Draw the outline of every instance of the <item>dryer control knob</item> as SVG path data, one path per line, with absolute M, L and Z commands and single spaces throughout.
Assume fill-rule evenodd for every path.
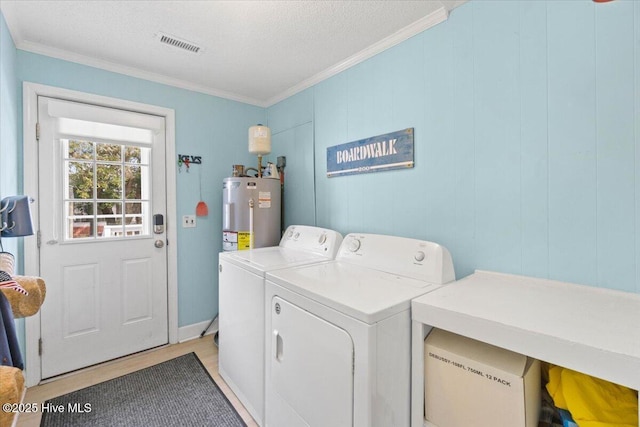
M 300 235 L 299 231 L 298 233 L 297 231 L 294 236 L 294 239 L 298 239 Z
M 348 246 L 348 250 L 352 252 L 356 252 L 360 248 L 361 244 L 360 240 L 356 239 L 352 239 L 349 243 Z
M 320 235 L 318 239 L 318 243 L 322 245 L 323 244 L 325 243 L 327 239 L 327 235 L 324 233 Z
M 419 251 L 414 255 L 414 259 L 419 262 L 423 261 L 424 260 L 426 256 L 424 252 L 423 251 Z
M 291 238 L 293 235 L 293 231 L 290 230 L 287 234 L 287 238 Z

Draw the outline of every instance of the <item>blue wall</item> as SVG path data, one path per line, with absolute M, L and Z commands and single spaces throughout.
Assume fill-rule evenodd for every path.
M 268 124 L 272 132 L 272 152 L 270 156 L 275 162 L 278 156 L 286 156 L 284 202 L 284 228 L 294 224 L 309 225 L 316 225 L 315 210 L 314 180 L 315 176 L 313 113 L 313 96 L 314 92 L 313 88 L 301 92 L 271 107 L 267 112 Z
M 640 137 L 640 2 L 620 0 L 603 5 L 585 1 L 472 1 L 453 11 L 449 20 L 338 75 L 269 108 L 264 109 L 14 49 L 4 19 L 0 19 L 1 132 L 0 187 L 3 193 L 21 189 L 21 82 L 28 81 L 172 108 L 176 111 L 176 152 L 203 156 L 204 198 L 210 209 L 209 218 L 200 218 L 196 229 L 178 229 L 179 261 L 179 326 L 210 320 L 217 310 L 216 256 L 220 248 L 221 182 L 234 163 L 255 164 L 246 147 L 248 126 L 267 122 L 273 131 L 273 155 L 287 155 L 286 223 L 316 224 L 345 232 L 366 232 L 398 235 L 439 241 L 451 250 L 459 278 L 478 268 L 544 277 L 640 293 L 640 150 L 636 150 Z M 414 169 L 326 179 L 326 147 L 401 129 L 415 127 L 415 165 Z M 191 173 L 177 174 L 178 216 L 193 213 L 199 197 L 197 190 L 198 174 L 194 166 Z
M 316 206 L 317 224 L 340 231 L 381 233 L 433 240 L 447 246 L 452 253 L 458 278 L 482 269 L 544 277 L 640 293 L 640 193 L 640 109 L 640 2 L 621 0 L 604 5 L 586 1 L 472 1 L 453 11 L 449 20 L 312 88 L 312 93 L 299 94 L 268 109 L 269 123 L 280 122 L 304 112 L 314 130 Z M 327 179 L 326 174 L 326 147 L 414 126 L 416 166 L 412 169 Z
M 21 172 L 19 168 L 21 164 L 20 158 L 21 146 L 18 142 L 18 104 L 19 100 L 18 79 L 16 73 L 17 51 L 3 16 L 0 13 L 0 149 L 0 198 L 18 194 L 19 189 L 18 178 Z M 15 252 L 17 245 L 17 239 L 5 239 L 2 243 L 6 251 Z
M 194 214 L 199 199 L 198 180 L 200 167 L 203 183 L 203 198 L 209 207 L 209 216 L 197 218 L 197 229 L 184 229 L 178 226 L 178 293 L 179 327 L 210 320 L 217 312 L 218 291 L 217 255 L 221 250 L 221 200 L 222 179 L 230 174 L 232 164 L 253 161 L 247 152 L 247 130 L 251 125 L 265 121 L 265 109 L 191 91 L 181 89 L 19 50 L 17 54 L 17 74 L 20 86 L 23 81 L 32 82 L 165 107 L 175 109 L 176 125 L 176 153 L 202 156 L 203 162 L 201 166 L 193 165 L 189 173 L 184 170 L 177 174 L 177 207 L 178 219 L 187 214 Z M 22 118 L 20 114 L 17 122 L 22 130 Z
M 18 105 L 20 94 L 16 72 L 17 51 L 3 16 L 0 12 L 0 199 L 12 195 L 21 194 L 21 189 L 18 182 L 18 176 L 21 176 L 21 157 L 22 149 L 18 135 Z M 13 239 L 3 239 L 2 244 L 3 250 L 14 254 L 16 258 L 16 273 L 23 273 L 23 262 L 20 256 L 20 247 L 18 239 Z M 22 349 L 25 348 L 24 319 L 16 319 L 16 325 L 18 337 Z

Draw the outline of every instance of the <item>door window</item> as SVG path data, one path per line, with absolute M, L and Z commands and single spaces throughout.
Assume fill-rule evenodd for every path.
M 150 148 L 134 146 L 112 142 L 101 142 L 73 139 L 62 139 L 64 158 L 64 189 L 65 240 L 104 239 L 150 236 L 149 182 L 149 162 Z

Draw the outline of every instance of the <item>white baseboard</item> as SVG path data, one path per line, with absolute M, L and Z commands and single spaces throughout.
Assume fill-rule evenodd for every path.
M 210 321 L 205 321 L 178 328 L 178 342 L 183 342 L 191 340 L 197 338 L 199 338 L 201 334 L 210 323 Z M 218 331 L 218 319 L 216 319 L 209 329 L 207 331 L 205 335 L 209 335 L 214 333 Z

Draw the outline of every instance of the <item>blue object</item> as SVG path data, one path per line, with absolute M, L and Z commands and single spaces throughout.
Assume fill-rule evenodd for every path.
M 0 365 L 7 366 L 12 366 L 20 369 L 24 369 L 23 361 L 18 342 L 12 309 L 8 300 L 2 292 L 0 292 Z
M 558 409 L 562 422 L 563 427 L 578 427 L 578 425 L 573 419 L 569 411 L 561 409 Z
M 33 235 L 33 230 L 29 204 L 30 202 L 28 196 L 11 196 L 3 199 L 0 203 L 0 212 L 1 224 L 0 228 L 2 237 L 19 237 Z

